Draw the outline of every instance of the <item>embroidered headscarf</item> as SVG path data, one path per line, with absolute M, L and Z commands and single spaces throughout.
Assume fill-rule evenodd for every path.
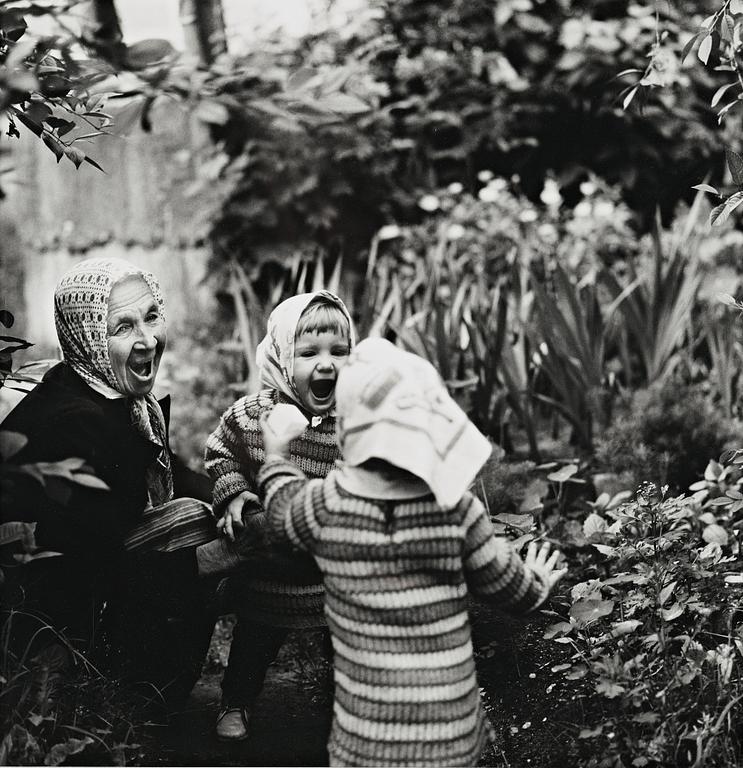
M 294 383 L 294 358 L 296 330 L 303 312 L 313 303 L 326 303 L 339 309 L 348 322 L 350 348 L 355 345 L 355 335 L 352 321 L 349 312 L 341 299 L 329 291 L 322 290 L 316 292 L 301 294 L 289 298 L 277 305 L 268 318 L 266 335 L 257 347 L 256 359 L 261 385 L 267 388 L 278 390 L 296 404 L 305 409 Z M 323 418 L 316 415 L 312 420 L 312 426 L 317 426 Z
M 477 429 L 451 397 L 437 372 L 431 364 L 416 355 L 403 351 L 384 339 L 372 338 L 360 342 L 339 374 L 336 390 L 337 428 L 341 452 L 346 465 L 357 466 L 372 458 L 382 459 L 411 473 L 425 482 L 441 506 L 447 508 L 456 506 L 491 453 L 490 443 Z
M 78 262 L 60 280 L 55 290 L 54 301 L 55 326 L 65 362 L 93 389 L 109 398 L 127 396 L 131 421 L 136 430 L 149 441 L 160 448 L 159 454 L 147 471 L 147 483 L 152 505 L 164 503 L 172 498 L 173 484 L 164 417 L 158 402 L 152 393 L 139 397 L 128 396 L 121 391 L 109 358 L 107 325 L 109 296 L 114 285 L 128 276 L 140 276 L 149 288 L 164 320 L 164 299 L 159 285 L 154 275 L 123 260 L 114 258 L 97 258 Z

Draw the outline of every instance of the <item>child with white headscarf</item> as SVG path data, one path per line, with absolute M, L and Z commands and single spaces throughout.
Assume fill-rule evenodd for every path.
M 266 461 L 257 477 L 273 537 L 313 556 L 323 574 L 326 595 L 325 614 L 333 640 L 335 676 L 334 719 L 328 748 L 331 766 L 476 765 L 489 731 L 481 708 L 466 602 L 468 593 L 520 613 L 538 608 L 565 571 L 555 570 L 560 554 L 532 544 L 523 562 L 508 542 L 496 537 L 484 507 L 467 489 L 489 455 L 490 446 L 448 394 L 436 371 L 425 361 L 379 338 L 361 341 L 338 377 L 337 394 L 338 441 L 345 463 L 322 480 L 310 480 L 289 458 L 286 441 L 272 432 L 270 419 L 263 422 Z
M 227 595 L 239 619 L 234 628 L 228 666 L 222 684 L 222 707 L 217 720 L 217 737 L 227 742 L 246 739 L 251 708 L 260 691 L 269 665 L 276 657 L 290 630 L 326 626 L 322 615 L 323 591 L 321 575 L 309 556 L 302 555 L 286 558 L 271 552 L 262 557 L 255 555 L 264 538 L 262 531 L 265 516 L 257 494 L 256 475 L 265 457 L 259 419 L 279 404 L 296 406 L 307 421 L 307 427 L 288 447 L 292 459 L 311 477 L 326 477 L 339 457 L 335 436 L 335 383 L 355 340 L 351 318 L 342 300 L 326 290 L 292 297 L 278 305 L 269 316 L 266 336 L 258 347 L 257 355 L 262 391 L 239 399 L 223 414 L 219 426 L 207 439 L 205 465 L 215 482 L 213 502 L 223 539 L 198 549 L 201 573 L 208 574 L 229 566 L 239 568 L 228 577 Z

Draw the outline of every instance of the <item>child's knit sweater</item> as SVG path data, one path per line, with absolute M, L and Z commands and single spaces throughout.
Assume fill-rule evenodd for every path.
M 337 470 L 324 479 L 308 481 L 289 461 L 271 457 L 257 476 L 273 535 L 312 553 L 323 573 L 326 593 L 325 615 L 333 637 L 335 673 L 334 721 L 328 747 L 332 765 L 476 765 L 488 731 L 481 707 L 466 602 L 468 592 L 519 613 L 539 606 L 549 589 L 522 561 L 507 541 L 495 537 L 492 525 L 481 503 L 468 493 L 454 509 L 443 509 L 431 495 L 404 500 L 372 500 L 349 494 L 340 484 Z
M 223 415 L 218 427 L 206 441 L 205 466 L 215 483 L 213 497 L 215 514 L 220 515 L 228 502 L 242 491 L 257 493 L 256 475 L 264 459 L 263 442 L 259 419 L 262 414 L 270 411 L 277 402 L 290 402 L 276 390 L 267 390 L 237 400 Z M 312 561 L 304 555 L 295 553 L 290 561 L 278 554 L 252 564 L 256 574 L 243 584 L 241 604 L 251 619 L 268 625 L 290 627 L 323 626 L 323 589 L 321 575 Z M 290 446 L 292 460 L 311 478 L 323 478 L 329 473 L 339 455 L 335 439 L 335 417 L 326 417 L 317 427 L 309 427 Z

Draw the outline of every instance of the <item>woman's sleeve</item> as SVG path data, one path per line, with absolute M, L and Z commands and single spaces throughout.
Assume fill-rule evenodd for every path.
M 171 465 L 173 474 L 174 492 L 174 498 L 192 498 L 211 503 L 213 494 L 213 483 L 207 475 L 193 470 L 178 456 L 171 452 Z
M 468 494 L 462 502 L 466 507 L 463 521 L 464 531 L 464 544 L 463 559 L 468 586 L 473 596 L 498 605 L 513 613 L 526 613 L 535 609 L 545 601 L 549 593 L 549 585 L 544 583 L 536 573 L 527 568 L 518 554 L 508 541 L 496 535 L 486 510 L 477 498 Z
M 107 425 L 96 409 L 76 405 L 60 412 L 48 426 L 56 442 L 55 448 L 59 456 L 82 459 L 93 475 L 107 484 L 110 490 L 59 477 L 46 477 L 44 485 L 27 475 L 14 491 L 11 500 L 4 500 L 2 519 L 19 519 L 37 522 L 37 543 L 42 548 L 74 555 L 85 560 L 106 560 L 113 551 L 121 548 L 124 536 L 138 518 L 146 502 L 145 484 L 138 485 L 131 477 L 119 478 L 120 469 L 107 460 L 110 453 Z
M 257 416 L 250 414 L 244 406 L 244 401 L 238 401 L 224 413 L 217 428 L 208 438 L 205 451 L 205 468 L 214 482 L 213 496 L 214 512 L 219 515 L 226 504 L 233 498 L 244 491 L 257 492 L 255 474 L 251 474 L 247 466 L 249 447 L 256 460 L 261 460 L 263 452 L 262 445 L 258 443 L 260 432 Z
M 317 537 L 318 525 L 313 497 L 321 493 L 322 481 L 318 480 L 310 481 L 298 467 L 289 460 L 278 456 L 269 456 L 257 476 L 260 497 L 267 513 L 269 539 L 277 543 L 288 543 L 301 550 L 312 552 Z

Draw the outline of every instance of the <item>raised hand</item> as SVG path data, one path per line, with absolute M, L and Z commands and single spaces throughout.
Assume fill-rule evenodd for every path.
M 562 553 L 556 549 L 552 551 L 550 543 L 544 542 L 540 548 L 536 542 L 531 542 L 528 547 L 524 562 L 526 567 L 537 574 L 545 584 L 549 585 L 551 591 L 554 587 L 567 572 L 567 568 L 557 568 L 559 562 L 561 564 Z

